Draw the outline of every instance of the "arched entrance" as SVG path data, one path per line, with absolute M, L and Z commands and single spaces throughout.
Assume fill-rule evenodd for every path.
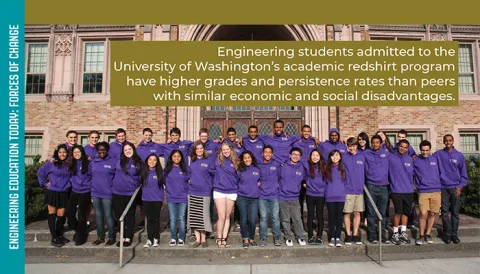
M 295 106 L 281 107 L 272 106 L 266 107 L 244 107 L 219 106 L 215 107 L 177 107 L 177 125 L 184 130 L 184 139 L 197 139 L 198 131 L 201 127 L 208 128 L 212 138 L 225 137 L 227 129 L 231 127 L 236 129 L 238 137 L 245 135 L 250 125 L 257 125 L 261 134 L 269 134 L 273 129 L 273 123 L 277 118 L 285 121 L 285 131 L 294 134 L 299 134 L 302 124 L 309 124 L 312 128 L 312 134 L 320 138 L 328 131 L 328 108 L 323 107 L 299 107 Z M 179 29 L 179 40 L 194 41 L 319 41 L 325 40 L 324 26 L 320 25 L 182 25 Z

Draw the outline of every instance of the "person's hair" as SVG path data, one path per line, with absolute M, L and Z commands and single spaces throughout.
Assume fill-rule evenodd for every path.
M 62 165 L 66 163 L 68 156 L 68 149 L 66 145 L 64 144 L 59 144 L 54 151 L 53 158 L 55 160 L 54 163 L 55 167 L 59 169 L 63 166 Z M 64 148 L 67 153 L 67 158 L 64 160 L 60 160 L 59 155 L 58 157 L 59 151 Z M 68 169 L 68 164 L 67 167 Z
M 311 153 L 310 154 L 308 161 L 309 167 L 309 174 L 311 178 L 314 178 L 315 176 L 315 165 L 319 164 L 318 165 L 318 171 L 323 175 L 325 171 L 325 167 L 326 163 L 325 160 L 322 155 L 321 151 L 318 149 L 313 149 Z M 314 152 L 316 152 L 320 155 L 320 159 L 318 163 L 313 163 L 312 158 L 312 156 Z
M 428 146 L 431 150 L 431 144 L 428 140 L 424 140 L 420 143 L 419 147 L 420 151 L 423 146 Z
M 301 129 L 302 129 L 302 132 L 304 128 L 312 129 L 311 128 L 309 125 L 303 125 Z
M 197 146 L 201 144 L 204 149 L 204 151 L 202 155 L 202 158 L 206 158 L 205 159 L 209 156 L 208 155 L 206 151 L 205 146 L 200 140 L 197 140 L 193 143 L 192 148 L 190 155 L 191 161 L 194 162 L 198 159 L 198 157 L 196 153 Z
M 358 138 L 363 138 L 361 139 L 366 140 L 365 149 L 369 149 L 370 147 L 370 141 L 368 135 L 364 132 L 360 132 L 362 133 L 358 134 L 357 139 L 358 142 Z
M 118 128 L 115 132 L 115 136 L 116 136 L 120 133 L 124 133 L 126 136 L 126 131 L 122 128 Z
M 447 137 L 451 137 L 453 141 L 454 139 L 453 135 L 449 134 L 447 134 L 443 136 L 443 142 L 445 142 L 446 138 Z
M 275 125 L 277 123 L 281 123 L 284 127 L 284 122 L 285 121 L 278 119 L 274 121 L 276 122 L 272 123 Z
M 332 181 L 332 176 L 333 162 L 331 159 L 332 156 L 336 153 L 338 153 L 340 156 L 340 160 L 338 164 L 338 168 L 340 173 L 341 180 L 345 183 L 345 170 L 342 159 L 341 154 L 339 150 L 333 150 L 329 153 L 328 158 L 328 162 L 325 169 L 325 176 L 327 179 L 328 180 Z
M 153 136 L 153 130 L 152 129 L 147 127 L 148 128 L 144 128 L 142 132 L 143 135 L 145 132 L 150 132 Z
M 177 127 L 175 127 L 171 129 L 169 133 L 170 135 L 174 134 L 174 133 L 179 135 L 180 137 L 181 135 L 181 130 Z
M 199 131 L 199 135 L 203 134 L 201 133 L 205 133 L 209 134 L 209 132 L 207 128 L 201 128 Z
M 225 146 L 229 147 L 229 148 L 231 151 L 230 156 L 228 157 L 232 162 L 234 166 L 235 170 L 238 170 L 238 158 L 231 144 L 227 142 L 223 142 L 225 143 L 222 143 L 219 150 L 218 151 L 218 161 L 221 167 L 225 161 L 225 157 L 223 154 L 222 148 Z
M 353 137 L 351 137 L 347 139 L 347 146 L 357 145 L 358 147 L 358 143 L 357 140 Z
M 100 146 L 102 146 L 106 148 L 108 154 L 108 151 L 110 147 L 109 143 L 105 141 L 101 141 L 103 142 L 97 142 L 99 143 L 95 144 L 95 150 L 98 152 Z
M 393 149 L 389 139 L 383 131 L 378 131 L 377 130 L 376 135 L 379 135 L 379 133 L 383 133 L 384 136 L 385 134 L 385 143 L 386 149 L 390 152 L 392 152 Z M 383 141 L 380 136 L 380 139 L 382 144 L 383 142 Z
M 381 144 L 383 142 L 381 136 L 379 135 L 375 135 L 371 137 L 371 142 L 373 145 L 373 140 L 378 139 L 380 142 Z
M 78 161 L 81 161 L 82 167 L 81 175 L 82 174 L 86 174 L 88 171 L 89 162 L 88 157 L 85 152 L 84 148 L 80 145 L 74 145 L 72 148 L 72 159 L 69 164 L 70 172 L 71 170 L 71 176 L 76 175 L 77 171 L 77 165 Z M 78 148 L 81 154 L 81 158 L 78 160 L 73 157 L 73 151 Z
M 227 134 L 231 132 L 235 133 L 236 135 L 236 131 L 235 128 L 231 127 L 227 129 Z
M 69 137 L 67 136 L 73 133 L 78 136 L 78 135 L 77 131 L 73 130 L 68 130 L 66 134 L 66 137 Z
M 398 131 L 397 135 L 402 134 L 406 136 L 407 138 L 407 134 L 408 135 L 406 130 L 402 129 Z
M 148 161 L 150 158 L 151 157 L 155 157 L 157 161 L 156 164 L 155 168 L 158 184 L 160 187 L 162 184 L 163 169 L 161 165 L 160 160 L 157 155 L 156 155 L 152 153 L 146 159 L 144 163 L 144 165 L 141 172 L 141 181 L 143 186 L 145 186 L 147 184 L 148 176 L 150 169 L 148 165 Z
M 258 127 L 256 125 L 253 125 L 249 126 L 247 133 L 248 132 L 251 130 L 249 129 L 256 129 L 258 133 Z
M 400 140 L 398 143 L 398 145 L 399 147 L 401 143 L 402 144 L 403 143 L 408 145 L 409 147 L 410 145 L 410 144 L 407 140 L 403 139 L 404 140 Z
M 265 145 L 263 148 L 262 152 L 263 152 L 267 149 L 270 149 L 272 152 L 272 154 L 274 150 L 272 146 L 270 145 Z
M 301 157 L 303 154 L 301 149 L 297 147 L 294 147 L 290 150 L 289 155 L 290 155 L 294 152 L 296 151 L 300 153 Z
M 252 164 L 250 165 L 257 167 L 258 169 L 257 161 L 255 157 L 251 151 L 245 150 L 247 151 L 243 151 L 240 156 L 239 171 L 243 172 L 244 171 L 248 168 L 247 167 L 243 160 L 245 155 L 248 154 L 252 159 Z
M 127 164 L 130 159 L 126 157 L 124 153 L 124 149 L 127 145 L 131 147 L 133 151 L 133 154 L 131 158 L 135 167 L 137 170 L 141 170 L 142 166 L 142 162 L 141 158 L 137 155 L 134 144 L 130 142 L 127 141 L 123 143 L 121 152 L 120 157 L 120 164 L 122 169 L 125 174 L 128 174 L 127 168 Z
M 173 155 L 178 152 L 181 157 L 181 159 L 179 165 L 179 166 L 182 172 L 186 175 L 188 170 L 187 171 L 187 167 L 183 153 L 180 150 L 176 149 L 172 151 L 167 160 L 167 163 L 164 172 L 165 172 L 165 176 L 168 176 L 172 169 L 174 164 L 173 161 Z
M 89 137 L 93 134 L 97 134 L 100 138 L 100 132 L 96 130 L 93 130 L 89 132 L 88 137 Z

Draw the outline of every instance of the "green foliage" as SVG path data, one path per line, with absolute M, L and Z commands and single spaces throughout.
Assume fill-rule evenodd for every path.
M 44 190 L 39 184 L 37 174 L 38 169 L 46 162 L 39 162 L 40 158 L 40 154 L 33 158 L 33 164 L 25 166 L 25 219 L 26 223 L 28 223 L 36 218 L 41 217 L 47 216 L 47 207 L 44 201 Z
M 461 196 L 461 212 L 470 215 L 474 216 L 478 218 L 480 217 L 480 157 L 472 156 L 466 159 L 467 168 L 469 179 L 467 186 L 463 190 Z

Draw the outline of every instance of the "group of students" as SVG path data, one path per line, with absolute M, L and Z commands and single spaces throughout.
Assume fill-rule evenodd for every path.
M 207 129 L 200 129 L 198 141 L 180 140 L 181 131 L 177 128 L 170 129 L 170 138 L 164 145 L 152 141 L 153 132 L 149 127 L 143 130 L 143 139 L 137 146 L 126 140 L 126 130 L 118 129 L 115 134 L 116 142 L 98 142 L 99 133 L 93 130 L 89 135 L 90 144 L 83 147 L 77 144 L 76 132 L 67 132 L 67 143 L 57 147 L 51 160 L 46 162 L 38 171 L 39 184 L 46 187 L 46 201 L 49 213 L 48 223 L 52 237 L 52 245 L 59 247 L 70 240 L 63 237 L 62 230 L 66 214 L 70 228 L 75 230 L 74 240 L 76 245 L 85 244 L 87 237 L 86 223 L 91 201 L 96 215 L 97 238 L 92 244 L 116 244 L 115 219 L 119 219 L 137 188 L 141 187 L 137 201 L 147 218 L 147 241 L 143 247 L 159 246 L 159 217 L 165 195 L 168 203 L 171 235 L 170 246 L 184 246 L 187 228 L 195 232 L 193 247 L 207 247 L 207 233 L 212 232 L 213 202 L 218 215 L 216 244 L 221 248 L 231 247 L 227 241 L 230 228 L 230 216 L 234 210 L 239 213 L 242 247 L 266 246 L 268 241 L 268 220 L 271 219 L 274 246 L 282 246 L 281 231 L 283 227 L 285 245 L 292 246 L 295 239 L 300 246 L 322 244 L 325 203 L 328 211 L 329 246 L 342 246 L 340 235 L 345 223 L 345 245 L 362 244 L 359 230 L 361 215 L 365 210 L 368 227 L 368 242 L 378 243 L 377 229 L 382 229 L 382 243 L 410 243 L 405 229 L 414 203 L 414 187 L 418 188 L 420 213 L 419 224 L 420 232 L 415 244 L 432 243 L 430 234 L 435 218 L 441 207 L 445 243 L 459 243 L 458 228 L 461 190 L 468 182 L 464 156 L 453 147 L 453 135 L 443 136 L 445 148 L 431 155 L 431 142 L 424 140 L 419 147 L 421 153 L 417 155 L 406 139 L 408 134 L 403 130 L 398 132 L 398 143 L 392 146 L 382 131 L 369 138 L 363 131 L 356 137 L 350 137 L 344 145 L 337 129 L 330 129 L 329 139 L 322 142 L 312 137 L 309 125 L 303 125 L 301 135 L 289 135 L 284 132 L 284 121 L 276 120 L 273 134 L 259 135 L 257 126 L 249 126 L 247 136 L 237 139 L 235 129 L 229 127 L 226 140 L 210 140 Z M 135 223 L 136 205 L 129 208 L 125 217 L 125 238 L 121 239 L 126 247 L 131 245 Z M 389 239 L 386 233 L 387 213 L 390 197 L 394 203 L 393 233 Z M 305 199 L 307 207 L 307 224 L 308 240 L 304 240 L 303 206 Z M 377 228 L 375 206 L 383 217 L 382 227 Z M 254 241 L 258 214 L 260 230 L 260 243 Z M 364 199 L 364 187 L 368 190 L 374 204 Z M 314 236 L 313 222 L 316 214 L 318 233 Z M 105 242 L 104 219 L 107 219 L 108 237 Z M 166 160 L 163 168 L 159 156 Z M 353 212 L 353 230 L 351 221 Z

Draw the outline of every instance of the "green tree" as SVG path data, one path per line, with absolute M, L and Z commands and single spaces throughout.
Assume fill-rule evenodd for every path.
M 39 162 L 40 158 L 40 155 L 38 155 L 33 158 L 33 164 L 25 166 L 25 220 L 27 224 L 34 219 L 38 217 L 43 217 L 47 215 L 47 207 L 44 201 L 44 190 L 39 184 L 37 174 L 38 169 L 46 162 Z
M 468 177 L 469 175 L 469 181 L 467 185 L 463 190 L 461 196 L 461 212 L 470 215 L 477 217 L 480 217 L 480 157 L 472 156 L 466 159 Z

